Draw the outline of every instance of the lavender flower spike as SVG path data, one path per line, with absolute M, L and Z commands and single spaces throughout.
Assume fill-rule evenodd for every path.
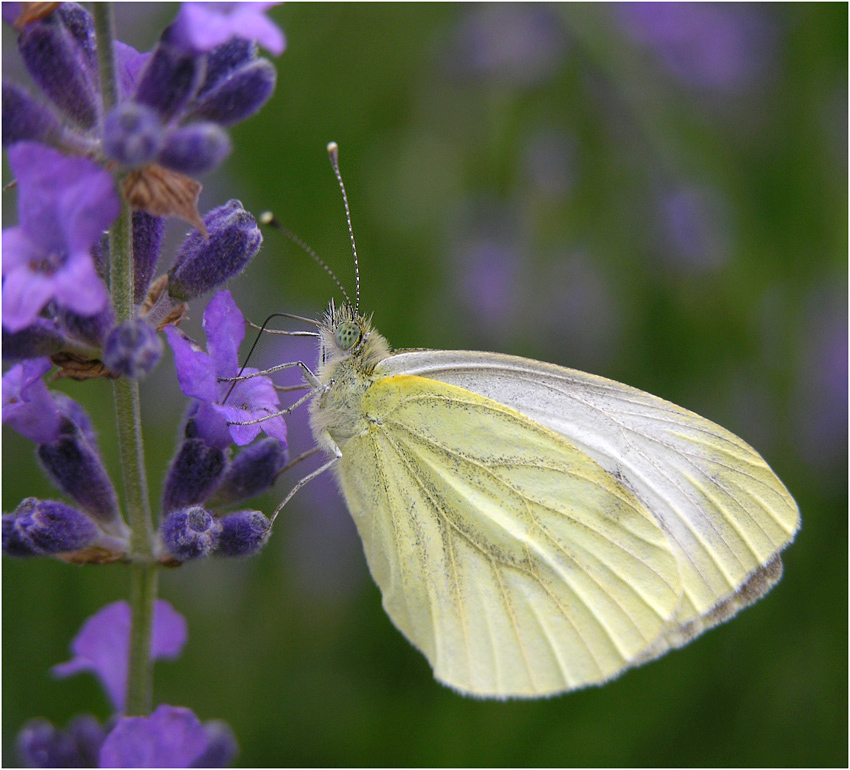
M 91 252 L 94 244 L 120 212 L 120 203 L 110 174 L 89 160 L 81 157 L 67 157 L 52 149 L 30 142 L 19 142 L 9 149 L 9 160 L 19 188 L 19 225 L 3 230 L 2 245 L 2 301 L 3 325 L 12 332 L 20 331 L 33 323 L 51 299 L 74 313 L 85 316 L 96 315 L 108 304 L 108 293 L 95 268 Z

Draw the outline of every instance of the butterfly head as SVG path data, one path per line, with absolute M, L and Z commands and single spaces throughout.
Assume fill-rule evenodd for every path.
M 358 369 L 369 371 L 390 352 L 389 346 L 385 339 L 372 328 L 371 319 L 357 313 L 348 302 L 337 307 L 332 301 L 320 327 L 321 337 L 321 354 L 320 358 L 323 370 L 330 371 L 345 360 Z

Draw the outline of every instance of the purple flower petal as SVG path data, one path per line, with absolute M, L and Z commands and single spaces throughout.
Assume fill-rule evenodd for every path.
M 60 431 L 62 415 L 41 377 L 53 366 L 47 357 L 28 360 L 14 366 L 2 376 L 2 420 L 22 435 L 39 444 L 44 444 L 56 439 Z
M 2 303 L 3 311 L 2 322 L 12 334 L 22 330 L 34 323 L 42 309 L 53 296 L 53 284 L 49 277 L 40 273 L 31 271 L 27 266 L 22 269 L 15 270 L 4 276 L 2 288 Z
M 235 424 L 228 425 L 230 435 L 233 442 L 238 446 L 244 446 L 250 443 L 262 432 L 263 428 L 261 423 L 247 425 Z M 264 414 L 255 414 L 248 410 L 218 404 L 213 406 L 217 413 L 223 417 L 227 423 L 237 423 L 246 422 L 264 416 Z
M 70 661 L 53 667 L 52 672 L 56 677 L 65 677 L 85 671 L 91 671 L 99 678 L 117 712 L 123 712 L 125 704 L 129 652 L 130 608 L 126 602 L 120 601 L 106 606 L 86 621 L 71 645 L 74 656 Z M 151 659 L 174 659 L 179 655 L 187 639 L 187 627 L 185 619 L 165 600 L 157 600 L 154 614 Z
M 27 263 L 30 252 L 30 240 L 21 226 L 5 228 L 2 232 L 2 271 L 4 276 Z
M 238 349 L 244 337 L 244 318 L 227 290 L 216 293 L 204 313 L 204 325 L 210 354 L 205 354 L 173 327 L 165 328 L 166 336 L 174 351 L 179 383 L 184 393 L 201 401 L 195 418 L 199 435 L 209 444 L 224 448 L 232 441 L 241 446 L 248 444 L 263 431 L 282 442 L 286 442 L 286 426 L 282 416 L 251 425 L 226 424 L 230 422 L 241 423 L 279 412 L 279 398 L 269 377 L 259 377 L 234 383 L 217 381 L 217 377 L 233 377 L 239 372 Z M 257 369 L 244 369 L 244 374 L 254 374 Z
M 276 3 L 266 2 L 184 2 L 174 24 L 175 32 L 184 43 L 199 51 L 209 51 L 235 37 L 256 41 L 274 55 L 279 55 L 285 50 L 285 38 L 280 28 L 262 14 Z
M 235 377 L 238 372 L 238 349 L 244 339 L 245 329 L 244 317 L 238 308 L 229 291 L 225 290 L 219 292 L 211 299 L 204 313 L 203 325 L 207 340 L 207 348 L 215 363 L 215 372 L 217 377 Z
M 213 361 L 210 356 L 199 349 L 194 342 L 183 335 L 176 327 L 166 326 L 164 330 L 167 339 L 174 353 L 178 381 L 183 392 L 190 397 L 212 402 L 217 399 L 218 393 Z
M 60 305 L 82 316 L 92 316 L 104 309 L 108 303 L 109 297 L 105 284 L 100 280 L 89 252 L 70 255 L 63 269 L 54 276 L 53 288 L 55 298 Z
M 149 717 L 125 717 L 120 719 L 104 743 L 100 755 L 100 766 L 128 768 L 144 767 L 163 768 L 191 767 L 207 750 L 211 738 L 205 728 L 189 709 L 161 704 Z
M 269 377 L 256 377 L 248 380 L 239 381 L 225 402 L 214 407 L 230 422 L 244 422 L 268 416 L 279 411 L 279 398 Z M 285 423 L 282 416 L 251 425 L 229 425 L 235 444 L 242 446 L 253 440 L 262 431 L 279 440 L 285 442 L 287 436 Z M 258 370 L 246 367 L 244 374 L 254 374 Z M 230 384 L 224 383 L 227 387 L 222 396 L 226 395 Z
M 229 447 L 233 441 L 231 433 L 231 427 L 227 423 L 227 417 L 218 411 L 218 406 L 211 402 L 200 402 L 195 418 L 199 437 L 211 445 L 223 449 Z
M 94 267 L 91 249 L 120 211 L 120 203 L 110 174 L 86 158 L 65 156 L 53 149 L 30 142 L 20 142 L 9 148 L 9 160 L 19 188 L 19 226 L 3 232 L 3 322 L 12 333 L 32 324 L 51 297 L 84 316 L 96 315 L 107 306 L 108 294 Z
M 72 250 L 89 249 L 94 242 L 120 213 L 120 204 L 111 175 L 87 158 L 64 155 L 58 151 L 32 142 L 20 142 L 9 149 L 9 159 L 19 187 L 19 209 L 20 223 L 31 239 L 46 247 L 65 246 Z
M 84 166 L 75 162 L 68 164 L 68 172 L 74 175 L 73 180 L 61 189 L 57 198 L 57 214 L 64 229 L 66 243 L 71 252 L 85 251 L 89 252 L 94 243 L 100 239 L 104 232 L 120 213 L 120 203 L 112 177 L 108 172 L 87 161 Z M 76 161 L 85 159 L 71 158 L 66 160 Z
M 140 54 L 135 48 L 116 40 L 113 45 L 116 59 L 116 69 L 122 96 L 126 98 L 133 92 L 138 75 L 149 58 L 149 53 Z

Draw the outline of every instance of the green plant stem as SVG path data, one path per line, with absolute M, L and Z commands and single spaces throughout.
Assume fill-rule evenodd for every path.
M 95 2 L 92 8 L 96 35 L 98 43 L 97 50 L 102 102 L 105 114 L 116 104 L 116 80 L 115 73 L 116 69 L 113 42 L 115 38 L 114 27 L 114 19 L 112 3 L 106 2 Z
M 126 708 L 126 715 L 146 715 L 151 711 L 153 682 L 152 677 L 151 642 L 158 573 L 153 546 L 153 528 L 145 469 L 139 389 L 138 382 L 120 376 L 113 383 L 120 465 L 122 470 L 125 510 L 132 531 L 129 556 L 131 561 L 131 623 Z M 117 323 L 133 320 L 135 315 L 132 210 L 123 195 L 121 213 L 110 229 L 110 292 Z M 114 48 L 114 23 L 111 3 L 94 3 L 93 8 L 97 40 L 99 71 L 104 114 L 115 104 L 116 92 Z

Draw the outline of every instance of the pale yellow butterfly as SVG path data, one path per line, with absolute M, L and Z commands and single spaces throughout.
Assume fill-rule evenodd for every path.
M 601 683 L 684 644 L 764 595 L 782 577 L 781 551 L 790 544 L 800 524 L 799 510 L 786 488 L 754 449 L 730 432 L 689 411 L 629 386 L 571 369 L 512 356 L 483 352 L 414 350 L 394 352 L 350 302 L 330 309 L 320 327 L 320 359 L 317 374 L 307 376 L 314 389 L 309 414 L 315 439 L 332 459 L 296 486 L 332 466 L 361 538 L 371 573 L 382 593 L 384 608 L 396 626 L 428 659 L 438 680 L 462 693 L 495 698 L 543 696 Z M 329 146 L 337 177 L 336 145 Z

